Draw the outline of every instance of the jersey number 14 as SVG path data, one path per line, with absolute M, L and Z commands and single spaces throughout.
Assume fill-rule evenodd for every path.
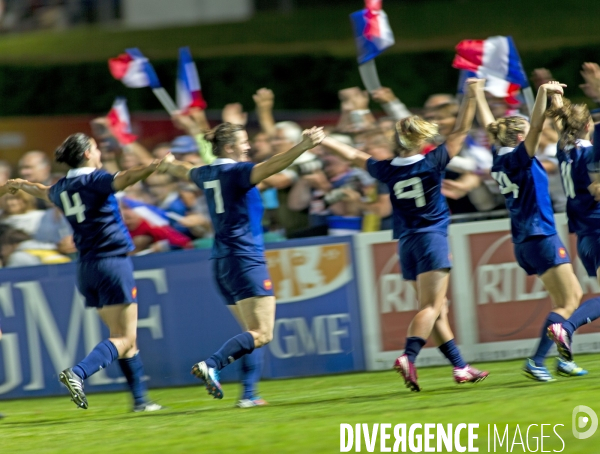
M 506 194 L 511 193 L 515 199 L 519 197 L 519 186 L 511 181 L 507 175 L 503 172 L 492 172 L 492 177 L 496 180 L 499 185 L 501 194 Z

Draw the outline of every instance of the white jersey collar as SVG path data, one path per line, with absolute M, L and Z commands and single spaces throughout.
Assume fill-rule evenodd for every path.
M 391 162 L 391 165 L 398 166 L 404 166 L 411 165 L 424 159 L 426 157 L 425 156 L 421 154 L 411 156 L 407 157 L 398 157 L 394 158 Z
M 84 175 L 90 174 L 98 169 L 91 167 L 81 167 L 79 168 L 70 169 L 67 173 L 66 178 L 73 178 Z
M 236 164 L 237 162 L 232 159 L 228 158 L 218 158 L 210 165 L 215 165 L 232 164 Z
M 516 147 L 502 147 L 498 150 L 497 155 L 500 156 L 510 153 L 514 151 Z

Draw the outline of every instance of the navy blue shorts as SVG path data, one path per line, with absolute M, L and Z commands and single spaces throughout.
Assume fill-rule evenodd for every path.
M 551 236 L 536 236 L 522 243 L 514 244 L 515 255 L 520 266 L 525 270 L 528 275 L 536 275 L 541 276 L 548 270 L 559 265 L 572 262 L 559 236 L 556 234 Z
M 452 266 L 450 253 L 447 236 L 436 232 L 427 232 L 410 235 L 400 239 L 398 244 L 402 276 L 406 280 L 415 281 L 418 275 L 430 271 L 444 269 L 450 269 Z
M 600 267 L 600 237 L 587 235 L 589 236 L 578 237 L 577 246 L 579 256 L 587 272 L 589 277 L 596 277 L 598 268 Z
M 99 308 L 110 305 L 133 303 L 137 303 L 137 290 L 133 274 L 134 269 L 131 259 L 125 255 L 78 262 L 77 271 L 77 287 L 86 300 L 85 306 Z
M 267 264 L 264 258 L 255 258 L 234 256 L 230 257 L 213 259 L 213 270 L 216 283 L 219 291 L 226 301 L 227 305 L 235 305 L 237 302 L 248 298 L 262 296 L 274 296 L 273 287 L 268 270 Z

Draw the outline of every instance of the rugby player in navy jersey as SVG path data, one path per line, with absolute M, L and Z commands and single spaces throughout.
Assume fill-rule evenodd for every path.
M 304 131 L 302 141 L 292 148 L 258 164 L 246 162 L 246 155 L 250 147 L 247 133 L 242 126 L 229 123 L 222 123 L 204 137 L 211 142 L 216 160 L 207 166 L 195 167 L 191 164 L 174 160 L 170 154 L 167 172 L 179 178 L 188 179 L 198 185 L 205 193 L 215 233 L 215 240 L 212 255 L 214 276 L 219 290 L 234 315 L 246 331 L 228 340 L 220 349 L 207 359 L 194 365 L 191 372 L 203 382 L 209 394 L 215 398 L 222 399 L 223 393 L 219 380 L 219 371 L 232 362 L 269 343 L 272 339 L 275 316 L 275 298 L 264 254 L 264 246 L 262 236 L 262 220 L 263 208 L 259 191 L 255 186 L 266 178 L 285 169 L 303 153 L 319 144 L 325 137 L 321 127 Z M 255 395 L 246 402 L 239 402 L 238 406 L 254 406 Z M 258 380 L 260 373 L 259 369 L 253 379 Z
M 409 326 L 404 354 L 396 360 L 394 367 L 402 376 L 407 387 L 413 391 L 420 391 L 415 364 L 416 357 L 431 334 L 441 351 L 452 364 L 454 378 L 457 383 L 477 382 L 486 378 L 488 373 L 476 369 L 465 363 L 454 341 L 454 336 L 448 322 L 446 296 L 451 266 L 451 260 L 447 236 L 450 214 L 445 200 L 441 193 L 441 183 L 446 165 L 460 151 L 471 126 L 476 108 L 475 97 L 476 87 L 483 86 L 484 80 L 467 79 L 468 89 L 461 105 L 455 128 L 447 137 L 446 142 L 427 154 L 422 154 L 423 149 L 438 133 L 437 126 L 416 116 L 411 116 L 396 122 L 397 155 L 394 159 L 377 161 L 369 155 L 328 137 L 322 144 L 358 167 L 365 169 L 374 177 L 388 186 L 393 209 L 394 238 L 399 239 L 399 254 L 403 278 L 409 281 L 415 289 L 420 308 Z
M 9 180 L 8 185 L 54 204 L 63 211 L 74 232 L 73 238 L 79 254 L 77 266 L 77 288 L 85 298 L 86 307 L 96 308 L 99 315 L 110 331 L 109 338 L 101 342 L 78 364 L 61 372 L 59 378 L 69 391 L 74 402 L 79 408 L 88 409 L 83 383 L 85 379 L 117 360 L 134 398 L 134 411 L 156 411 L 163 407 L 148 400 L 146 385 L 142 382 L 143 366 L 136 343 L 137 329 L 137 291 L 133 275 L 133 265 L 127 254 L 134 249 L 131 238 L 122 220 L 117 201 L 114 194 L 147 177 L 161 165 L 160 161 L 153 161 L 150 165 L 137 167 L 114 175 L 102 170 L 101 153 L 93 139 L 82 133 L 70 135 L 55 152 L 55 161 L 67 164 L 70 168 L 66 176 L 51 187 L 19 179 Z
M 495 121 L 482 90 L 477 92 L 477 100 L 479 113 L 494 143 L 492 175 L 499 185 L 501 193 L 505 196 L 506 204 L 511 220 L 511 228 L 515 255 L 519 264 L 528 275 L 537 275 L 542 281 L 552 300 L 554 308 L 549 314 L 543 326 L 538 346 L 532 358 L 526 360 L 523 370 L 526 376 L 537 381 L 546 382 L 555 380 L 543 363 L 553 341 L 548 336 L 548 327 L 556 323 L 563 323 L 578 308 L 582 295 L 582 289 L 576 277 L 567 252 L 556 231 L 547 175 L 542 165 L 535 155 L 544 123 L 548 96 L 554 94 L 562 95 L 564 85 L 556 82 L 540 85 L 531 118 L 531 124 L 521 117 L 513 116 Z M 587 374 L 573 362 L 560 360 L 557 364 L 557 371 L 563 375 L 574 376 Z
M 585 269 L 590 277 L 595 277 L 600 281 L 600 204 L 588 190 L 592 182 L 590 172 L 597 174 L 600 157 L 600 127 L 597 126 L 593 144 L 589 141 L 594 125 L 588 106 L 581 104 L 573 104 L 558 95 L 551 96 L 552 104 L 546 115 L 555 120 L 560 131 L 560 135 L 557 152 L 563 185 L 567 199 L 567 212 L 569 231 L 577 235 L 577 251 Z M 559 352 L 565 361 L 572 361 L 571 341 L 573 334 L 579 327 L 600 317 L 600 298 L 593 298 L 580 305 L 564 323 L 555 323 L 548 328 L 548 335 L 556 342 Z

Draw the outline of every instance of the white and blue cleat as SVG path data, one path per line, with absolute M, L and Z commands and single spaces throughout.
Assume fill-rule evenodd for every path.
M 567 377 L 584 376 L 588 374 L 588 371 L 578 366 L 575 362 L 571 361 L 567 361 L 561 358 L 557 358 L 556 370 L 559 375 Z
M 548 382 L 555 381 L 555 379 L 550 373 L 546 367 L 542 366 L 536 366 L 534 362 L 530 359 L 527 359 L 523 369 L 525 376 L 531 379 L 541 382 Z
M 208 393 L 216 399 L 222 399 L 224 395 L 219 380 L 219 376 L 218 371 L 213 368 L 209 368 L 204 361 L 202 361 L 194 365 L 191 373 L 203 382 Z

